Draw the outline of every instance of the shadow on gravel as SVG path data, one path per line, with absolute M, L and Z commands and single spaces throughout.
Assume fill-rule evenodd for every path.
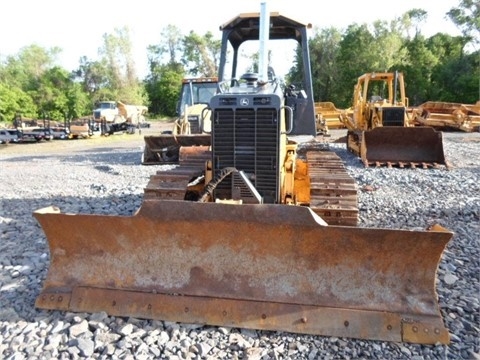
M 83 150 L 78 153 L 61 153 L 45 155 L 25 155 L 13 157 L 6 159 L 1 159 L 0 161 L 11 162 L 15 163 L 18 162 L 45 161 L 49 161 L 56 160 L 64 162 L 75 162 L 79 163 L 83 162 L 96 163 L 98 162 L 105 163 L 113 162 L 118 165 L 141 165 L 141 158 L 142 152 L 138 150 L 128 150 L 124 148 L 100 148 L 94 149 Z

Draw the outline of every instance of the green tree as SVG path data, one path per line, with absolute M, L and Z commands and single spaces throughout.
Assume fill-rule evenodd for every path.
M 147 50 L 147 56 L 149 63 L 150 73 L 145 80 L 144 84 L 150 100 L 150 111 L 156 114 L 170 116 L 176 116 L 176 105 L 178 101 L 181 84 L 182 79 L 186 76 L 216 76 L 218 71 L 218 59 L 220 48 L 220 41 L 214 40 L 212 34 L 208 32 L 205 36 L 200 36 L 191 31 L 187 36 L 183 36 L 179 28 L 169 25 L 162 30 L 161 35 L 162 42 L 149 46 Z
M 340 69 L 337 67 L 337 58 L 340 48 L 341 34 L 339 30 L 332 27 L 332 28 L 316 30 L 309 43 L 312 75 L 313 81 L 313 91 L 316 101 L 332 101 L 336 98 L 336 94 Z M 301 57 L 301 54 L 296 55 Z
M 176 102 L 178 101 L 181 81 L 185 73 L 184 67 L 181 61 L 181 42 L 182 36 L 179 28 L 170 25 L 162 30 L 161 35 L 162 40 L 159 44 L 151 45 L 147 48 L 147 57 L 149 62 L 150 72 L 144 82 L 145 88 L 150 100 L 150 112 L 158 115 L 175 116 L 176 108 Z
M 480 5 L 478 1 L 470 0 L 460 0 L 458 6 L 451 9 L 446 14 L 452 21 L 462 32 L 462 33 L 467 40 L 467 42 L 472 42 L 475 46 L 479 44 L 480 40 Z
M 209 77 L 213 76 L 217 76 L 220 50 L 222 41 L 213 39 L 213 35 L 211 32 L 207 32 L 204 36 L 200 36 L 192 31 L 183 39 L 183 48 L 184 56 L 182 57 L 184 65 L 187 70 L 187 72 L 195 76 L 205 76 Z
M 67 98 L 66 107 L 64 114 L 69 120 L 79 118 L 83 116 L 91 114 L 92 107 L 91 104 L 92 103 L 88 93 L 85 92 L 80 84 L 76 82 L 72 82 L 66 90 L 67 94 L 66 95 Z
M 181 64 L 182 49 L 181 46 L 183 36 L 180 29 L 173 25 L 167 25 L 161 32 L 160 37 L 162 40 L 159 44 L 153 45 L 149 45 L 147 49 L 147 56 L 151 72 L 154 72 L 156 67 L 166 64 Z
M 403 72 L 405 76 L 405 84 L 407 96 L 409 99 L 409 104 L 413 106 L 419 105 L 429 100 L 431 88 L 431 79 L 435 68 L 440 60 L 436 54 L 429 48 L 427 41 L 424 36 L 419 33 L 417 33 L 414 38 L 405 42 L 404 47 L 408 55 L 406 62 L 397 66 L 396 69 Z
M 25 91 L 36 88 L 39 80 L 49 69 L 56 65 L 56 57 L 61 51 L 60 49 L 55 47 L 50 49 L 45 49 L 37 45 L 31 45 L 21 48 L 20 50 L 16 55 L 7 57 L 4 65 L 0 71 L 0 81 L 4 83 L 21 88 Z
M 73 72 L 74 77 L 79 80 L 82 86 L 83 90 L 87 93 L 98 97 L 100 90 L 107 87 L 109 83 L 108 73 L 107 68 L 107 63 L 104 61 L 96 61 L 90 60 L 84 56 L 79 59 L 80 61 L 79 68 Z M 98 98 L 93 100 L 108 100 L 110 96 L 107 98 Z
M 63 113 L 69 110 L 67 105 L 68 99 L 68 91 L 73 85 L 73 81 L 67 71 L 56 65 L 56 57 L 61 50 L 57 48 L 45 49 L 36 45 L 32 45 L 23 48 L 14 56 L 7 57 L 5 64 L 0 68 L 0 76 L 1 82 L 8 85 L 4 90 L 4 95 L 7 90 L 11 96 L 7 97 L 8 101 L 7 112 L 10 118 L 12 111 L 21 113 L 24 117 L 34 117 L 41 118 L 46 111 L 54 118 L 58 120 L 63 119 Z
M 431 79 L 431 87 L 427 98 L 431 100 L 466 103 L 473 103 L 477 101 L 479 95 L 478 91 L 479 87 L 480 71 L 479 64 L 480 52 L 478 51 L 468 54 L 464 53 L 465 37 L 461 36 L 452 36 L 445 34 L 437 34 L 428 40 L 428 46 L 439 60 L 432 72 Z
M 403 14 L 398 20 L 399 28 L 401 30 L 403 29 L 406 35 L 407 39 L 410 39 L 420 34 L 421 34 L 421 29 L 422 25 L 426 20 L 429 14 L 425 10 L 416 8 L 417 9 L 412 9 Z M 412 35 L 412 28 L 414 29 L 414 33 Z
M 138 80 L 135 69 L 135 64 L 133 60 L 132 45 L 130 38 L 130 33 L 128 27 L 124 27 L 115 29 L 113 34 L 104 34 L 103 39 L 104 43 L 99 52 L 101 56 L 100 63 L 95 64 L 95 70 L 105 70 L 104 79 L 104 88 L 109 90 L 105 93 L 112 97 L 108 100 L 118 100 L 128 104 L 144 104 L 148 103 L 148 96 L 143 87 L 142 83 Z M 99 94 L 96 94 L 92 97 L 97 98 Z M 97 71 L 96 75 L 101 75 Z
M 81 84 L 74 82 L 70 74 L 65 69 L 58 67 L 53 67 L 47 70 L 38 82 L 36 88 L 29 91 L 30 95 L 39 108 L 39 118 L 44 114 L 48 114 L 49 119 L 58 120 L 63 120 L 65 115 L 69 113 L 71 117 L 79 117 L 89 112 L 90 108 L 88 98 L 86 93 L 82 91 Z
M 402 36 L 403 24 L 401 19 L 395 19 L 388 23 L 384 21 L 377 21 L 373 23 L 373 33 L 375 41 L 374 40 L 373 48 L 366 50 L 371 52 L 372 57 L 371 61 L 371 65 L 375 71 L 390 71 L 407 61 L 407 51 L 403 48 L 404 42 L 404 37 Z
M 358 76 L 366 72 L 385 70 L 378 68 L 375 62 L 379 55 L 378 53 L 375 54 L 376 49 L 375 38 L 366 24 L 361 25 L 353 24 L 348 27 L 344 33 L 339 45 L 340 47 L 337 58 L 337 65 L 341 70 L 337 79 L 339 88 L 335 102 L 337 107 L 345 108 L 351 106 L 353 87 L 357 80 Z
M 184 76 L 184 72 L 180 66 L 173 64 L 155 66 L 155 72 L 151 74 L 145 85 L 151 101 L 150 106 L 150 112 L 172 117 L 176 115 L 176 108 L 180 93 L 181 83 Z
M 439 66 L 433 77 L 432 83 L 436 84 L 438 88 L 433 99 L 441 99 L 441 101 L 472 104 L 476 103 L 479 99 L 480 59 L 479 52 L 471 54 L 466 54 L 461 58 L 451 59 Z
M 11 123 L 17 113 L 21 113 L 24 117 L 36 117 L 38 110 L 31 97 L 18 87 L 12 87 L 0 81 L 0 122 L 4 122 Z

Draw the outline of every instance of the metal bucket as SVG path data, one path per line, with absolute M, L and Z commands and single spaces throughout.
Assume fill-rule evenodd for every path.
M 361 147 L 361 156 L 362 160 L 366 166 L 374 164 L 380 165 L 437 167 L 439 165 L 447 165 L 444 154 L 443 148 L 442 133 L 437 131 L 430 127 L 379 127 L 364 132 Z
M 201 146 L 209 146 L 211 143 L 211 136 L 208 134 L 195 134 L 183 135 L 162 134 L 156 135 L 145 136 L 144 139 L 145 144 L 143 157 L 142 158 L 142 164 L 147 165 L 156 165 L 164 163 L 178 163 L 179 159 L 179 151 L 180 147 Z

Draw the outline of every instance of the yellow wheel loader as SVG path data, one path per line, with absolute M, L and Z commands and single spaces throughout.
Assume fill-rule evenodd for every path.
M 218 78 L 214 77 L 202 77 L 198 78 L 187 78 L 182 80 L 182 86 L 177 111 L 179 117 L 175 120 L 173 130 L 164 132 L 161 134 L 144 136 L 144 152 L 142 156 L 142 165 L 152 165 L 178 163 L 180 154 L 180 147 L 190 147 L 189 153 L 193 158 L 193 153 L 196 149 L 200 155 L 199 162 L 204 160 L 201 155 L 207 147 L 211 145 L 210 135 L 205 132 L 210 132 L 210 115 L 208 111 L 204 111 L 208 105 L 212 96 L 217 92 L 218 82 Z
M 425 168 L 443 165 L 448 166 L 444 154 L 443 147 L 442 134 L 429 126 L 413 126 L 407 112 L 408 100 L 405 94 L 404 76 L 399 72 L 389 72 L 387 73 L 367 73 L 360 76 L 354 88 L 352 107 L 342 113 L 342 120 L 347 128 L 347 146 L 348 150 L 360 157 L 365 166 L 376 166 L 421 167 Z
M 309 26 L 277 13 L 267 13 L 263 6 L 261 13 L 243 13 L 221 26 L 223 32 L 218 81 L 227 85 L 209 103 L 212 125 L 209 158 L 202 166 L 181 161 L 177 167 L 151 175 L 141 207 L 134 216 L 117 216 L 61 213 L 55 206 L 34 212 L 46 235 L 50 250 L 50 268 L 35 305 L 39 308 L 80 312 L 106 312 L 111 315 L 309 334 L 431 344 L 449 343 L 449 334 L 443 323 L 435 289 L 436 270 L 444 249 L 453 234 L 439 226 L 423 231 L 364 228 L 357 227 L 358 213 L 356 185 L 338 156 L 323 142 L 317 140 L 307 35 Z M 265 65 L 266 52 L 260 44 L 260 72 L 244 74 L 243 83 L 236 80 L 236 67 L 232 65 L 231 80 L 223 79 L 228 64 L 236 64 L 242 44 L 259 39 L 261 44 L 282 39 L 296 40 L 303 51 L 303 89 L 283 88 Z M 233 61 L 226 62 L 227 53 L 233 55 Z

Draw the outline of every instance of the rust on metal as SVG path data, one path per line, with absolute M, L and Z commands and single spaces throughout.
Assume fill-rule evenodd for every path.
M 187 186 L 192 180 L 203 174 L 203 169 L 200 167 L 180 166 L 167 172 L 163 171 L 158 171 L 156 175 L 151 176 L 147 185 L 144 189 L 144 199 L 183 200 L 185 199 Z
M 157 135 L 148 135 L 144 136 L 145 141 L 148 147 L 154 151 L 159 151 L 164 148 L 177 145 L 180 146 L 207 146 L 211 145 L 211 136 L 207 134 L 176 135 L 170 134 L 161 134 Z
M 186 135 L 182 134 L 161 134 L 157 135 L 152 135 L 144 136 L 145 145 L 142 164 L 147 165 L 163 163 L 178 163 L 179 159 L 179 152 L 182 147 L 190 147 L 197 148 L 197 152 L 201 153 L 202 152 L 211 145 L 211 136 L 208 134 L 190 134 Z
M 336 153 L 329 151 L 310 151 L 306 153 L 307 159 L 308 171 L 310 178 L 310 200 L 309 207 L 330 225 L 343 225 L 356 226 L 358 223 L 358 210 L 357 187 L 354 178 L 349 175 L 341 159 Z
M 437 167 L 441 165 L 447 166 L 443 150 L 442 133 L 430 127 L 378 127 L 368 131 L 364 131 L 361 148 L 361 156 L 363 163 L 367 166 L 373 165 L 377 166 L 424 167 Z
M 202 169 L 205 169 L 205 162 L 211 159 L 211 153 L 210 146 L 206 145 L 198 145 L 196 146 L 181 146 L 179 150 L 179 163 L 181 166 L 192 167 L 194 166 L 199 167 Z
M 276 205 L 237 205 L 145 199 L 135 216 L 77 215 L 62 214 L 51 207 L 34 212 L 46 235 L 50 250 L 50 268 L 36 306 L 40 308 L 90 312 L 103 311 L 115 315 L 229 326 L 359 338 L 427 343 L 448 343 L 449 336 L 441 318 L 435 288 L 436 270 L 443 251 L 453 234 L 439 226 L 429 231 L 416 231 L 360 228 L 345 226 L 324 226 L 309 207 Z M 415 332 L 412 325 L 429 331 Z
M 175 135 L 178 145 L 183 146 L 210 146 L 211 144 L 211 135 L 209 134 L 192 134 L 184 135 L 186 134 L 182 134 L 180 135 Z
M 438 342 L 444 343 L 448 341 L 449 336 L 438 319 L 432 316 L 419 317 L 417 322 L 412 323 L 402 318 L 401 314 L 355 310 L 332 307 L 323 307 L 294 304 L 218 298 L 168 294 L 160 294 L 88 287 L 76 287 L 73 292 L 69 310 L 77 312 L 97 312 L 104 311 L 113 316 L 122 316 L 126 315 L 149 319 L 160 319 L 171 321 L 268 330 L 276 330 L 288 327 L 289 331 L 297 333 L 371 339 L 400 342 L 407 338 L 409 342 L 431 343 Z M 49 301 L 45 301 L 42 306 L 49 309 Z

